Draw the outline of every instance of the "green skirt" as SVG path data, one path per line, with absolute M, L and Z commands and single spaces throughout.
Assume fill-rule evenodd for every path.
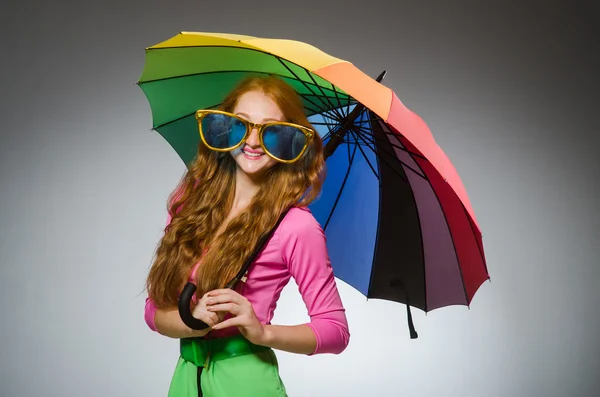
M 201 338 L 181 339 L 180 354 L 172 379 L 167 397 L 232 397 L 257 397 L 288 397 L 284 385 L 279 375 L 278 363 L 274 351 L 270 348 L 253 344 L 241 335 L 231 337 L 205 340 Z

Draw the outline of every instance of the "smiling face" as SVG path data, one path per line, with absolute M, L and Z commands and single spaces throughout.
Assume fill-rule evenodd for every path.
M 269 121 L 286 121 L 282 111 L 272 99 L 261 91 L 249 91 L 240 96 L 235 107 L 232 112 L 239 117 L 254 123 L 265 123 Z M 250 133 L 245 143 L 231 153 L 237 165 L 238 169 L 246 174 L 254 180 L 260 179 L 264 172 L 275 165 L 278 162 L 268 156 L 261 147 L 257 129 L 255 127 Z

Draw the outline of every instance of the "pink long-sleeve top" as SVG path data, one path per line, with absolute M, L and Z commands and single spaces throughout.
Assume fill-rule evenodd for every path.
M 293 207 L 284 218 L 263 250 L 250 268 L 246 282 L 242 283 L 240 293 L 248 299 L 261 323 L 270 324 L 282 290 L 288 283 L 290 279 L 294 279 L 307 309 L 310 320 L 307 324 L 315 334 L 317 345 L 315 351 L 309 355 L 328 353 L 339 354 L 347 347 L 350 336 L 345 311 L 339 294 L 327 251 L 324 232 L 308 208 L 304 207 Z M 154 320 L 157 308 L 151 299 L 147 297 L 145 308 L 145 321 L 152 330 L 156 331 Z M 224 337 L 238 332 L 235 326 L 226 329 L 211 331 L 211 338 Z

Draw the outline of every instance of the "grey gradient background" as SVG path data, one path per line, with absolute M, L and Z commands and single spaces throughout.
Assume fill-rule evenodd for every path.
M 385 84 L 428 123 L 435 137 L 461 175 L 482 228 L 491 281 L 483 284 L 470 307 L 447 307 L 427 314 L 412 311 L 420 339 L 409 340 L 404 305 L 366 299 L 342 282 L 338 282 L 351 327 L 351 343 L 343 355 L 308 357 L 278 352 L 282 375 L 291 396 L 600 396 L 599 208 L 600 163 L 598 158 L 600 7 L 593 1 L 388 1 L 345 2 L 341 7 L 330 1 L 234 1 L 184 1 L 8 2 L 0 12 L 1 50 L 0 249 L 0 396 L 165 396 L 176 359 L 178 343 L 151 332 L 143 322 L 143 283 L 165 221 L 165 199 L 185 170 L 182 163 L 158 134 L 151 132 L 150 110 L 143 93 L 134 84 L 143 70 L 144 48 L 168 38 L 182 30 L 227 32 L 303 40 L 351 62 L 372 76 L 387 68 Z M 273 322 L 290 325 L 308 319 L 293 280 L 285 290 Z

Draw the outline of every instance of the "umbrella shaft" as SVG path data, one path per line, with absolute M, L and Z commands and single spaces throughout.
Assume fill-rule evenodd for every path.
M 329 141 L 324 148 L 324 158 L 326 159 L 333 154 L 336 149 L 343 141 L 344 137 L 348 131 L 349 127 L 353 124 L 356 119 L 365 108 L 365 106 L 361 103 L 359 103 L 348 116 L 340 129 L 332 134 Z M 386 74 L 385 69 L 376 79 L 377 82 L 381 82 Z
M 350 126 L 353 124 L 356 119 L 365 108 L 365 106 L 359 103 L 348 116 L 344 121 L 344 122 L 340 129 L 332 133 L 329 141 L 324 148 L 324 155 L 325 159 L 332 155 L 337 148 L 343 141 L 344 137 L 348 131 Z

